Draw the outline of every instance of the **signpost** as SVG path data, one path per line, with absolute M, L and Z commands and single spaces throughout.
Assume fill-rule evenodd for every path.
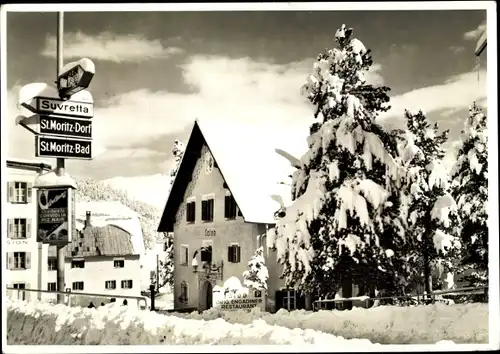
M 64 138 L 48 136 L 36 136 L 36 144 L 35 157 L 50 157 L 63 158 L 84 159 L 88 160 L 92 159 L 92 152 L 91 141 L 72 138 Z
M 40 188 L 37 192 L 38 229 L 37 234 L 37 242 L 48 243 L 46 244 L 56 245 L 60 244 L 65 245 L 71 241 L 73 222 L 73 218 L 70 216 L 73 203 L 73 192 L 72 188 Z
M 18 116 L 16 122 L 31 132 L 35 134 L 35 156 L 40 157 L 57 157 L 57 166 L 55 170 L 45 175 L 39 175 L 34 184 L 38 185 L 37 196 L 38 224 L 37 241 L 43 243 L 57 246 L 57 290 L 63 292 L 65 287 L 64 275 L 65 263 L 64 248 L 71 240 L 75 225 L 75 200 L 73 191 L 76 185 L 65 171 L 65 158 L 82 159 L 92 159 L 92 121 L 94 110 L 92 96 L 86 91 L 95 73 L 95 65 L 90 59 L 84 58 L 63 66 L 63 36 L 64 16 L 63 12 L 58 12 L 57 30 L 57 89 L 45 83 L 34 83 L 24 86 L 19 93 L 19 104 L 35 114 L 30 117 Z M 64 303 L 64 295 L 58 294 L 57 299 L 58 303 Z M 28 125 L 37 125 L 34 130 Z M 40 181 L 45 178 L 44 182 Z

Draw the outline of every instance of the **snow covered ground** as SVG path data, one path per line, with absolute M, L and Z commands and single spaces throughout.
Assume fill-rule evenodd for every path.
M 488 304 L 450 305 L 433 305 L 414 307 L 379 307 L 366 310 L 356 308 L 351 311 L 320 311 L 315 313 L 303 311 L 288 312 L 281 310 L 275 314 L 262 313 L 257 309 L 250 312 L 241 311 L 222 313 L 215 309 L 202 313 L 163 315 L 148 311 L 141 311 L 134 307 L 111 304 L 96 309 L 78 308 L 68 308 L 64 306 L 7 299 L 7 336 L 8 344 L 161 344 L 253 344 L 288 344 L 341 345 L 343 350 L 376 343 L 387 344 L 488 343 Z

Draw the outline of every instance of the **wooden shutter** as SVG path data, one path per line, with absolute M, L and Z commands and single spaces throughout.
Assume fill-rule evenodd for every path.
M 232 246 L 229 246 L 228 249 L 228 262 L 232 263 L 233 262 L 232 253 Z
M 241 248 L 240 246 L 236 246 L 235 248 L 236 252 L 236 259 L 235 263 L 239 263 L 240 262 L 241 254 Z
M 224 214 L 225 218 L 229 218 L 231 217 L 230 210 L 230 206 L 231 196 L 225 196 L 225 205 Z
M 27 291 L 25 292 L 24 293 L 24 299 L 27 301 L 31 300 L 30 299 L 30 294 L 32 293 Z M 25 289 L 31 289 L 30 283 L 26 283 L 25 285 Z
M 14 224 L 14 219 L 7 219 L 8 223 L 8 238 L 13 238 Z
M 209 220 L 212 221 L 214 220 L 214 199 L 210 199 L 208 202 L 209 210 Z
M 189 222 L 191 221 L 190 215 L 191 209 L 191 204 L 189 201 L 186 205 L 186 221 Z
M 32 195 L 33 185 L 32 183 L 27 183 L 26 186 L 26 199 L 27 203 L 31 203 L 32 199 Z
M 277 290 L 275 294 L 275 310 L 277 311 L 283 307 L 283 304 L 284 292 L 280 290 Z
M 207 200 L 203 200 L 202 203 L 202 220 L 207 220 L 208 213 L 207 210 L 208 202 Z
M 8 252 L 7 255 L 8 261 L 7 265 L 7 269 L 14 269 L 14 252 Z
M 15 191 L 15 182 L 7 182 L 8 196 L 7 201 L 10 202 L 14 201 Z
M 31 267 L 31 252 L 26 252 L 25 255 L 25 269 L 30 269 Z
M 30 238 L 31 236 L 32 226 L 31 228 L 32 224 L 32 219 L 28 218 L 27 220 L 26 218 L 26 238 Z

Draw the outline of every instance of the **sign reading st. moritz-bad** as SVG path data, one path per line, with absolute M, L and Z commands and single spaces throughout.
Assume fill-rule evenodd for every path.
M 36 157 L 49 157 L 64 158 L 87 159 L 92 159 L 92 150 L 91 146 L 92 142 L 90 140 L 68 139 L 45 136 L 36 136 Z
M 37 242 L 47 243 L 52 244 L 67 243 L 71 241 L 69 210 L 72 204 L 70 200 L 72 196 L 72 192 L 71 188 L 65 188 L 43 189 L 41 188 L 37 190 L 38 231 L 37 234 Z
M 72 117 L 91 118 L 94 116 L 94 107 L 93 103 L 87 102 L 83 102 L 38 96 L 27 102 L 23 102 L 22 105 L 26 108 L 35 113 L 44 114 L 52 114 Z
M 45 116 L 41 115 L 39 119 L 40 126 L 39 131 L 42 134 L 51 134 L 53 135 L 64 136 L 86 138 L 92 138 L 92 122 L 89 120 L 78 119 L 72 118 L 66 118 L 49 116 Z

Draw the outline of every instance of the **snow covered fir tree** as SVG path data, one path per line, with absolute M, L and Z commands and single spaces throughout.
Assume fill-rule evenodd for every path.
M 279 262 L 283 265 L 283 275 L 288 286 L 294 287 L 308 295 L 333 298 L 341 287 L 343 298 L 352 296 L 352 283 L 359 285 L 359 294 L 374 295 L 374 289 L 398 289 L 398 281 L 405 278 L 400 251 L 405 245 L 402 223 L 399 217 L 399 184 L 402 168 L 397 159 L 397 142 L 395 134 L 387 132 L 374 122 L 378 113 L 389 110 L 388 87 L 376 87 L 366 82 L 365 75 L 372 64 L 372 57 L 361 41 L 353 37 L 353 30 L 342 25 L 335 35 L 337 48 L 326 50 L 318 56 L 312 73 L 301 90 L 314 107 L 315 116 L 319 121 L 310 126 L 309 151 L 295 164 L 297 168 L 293 175 L 292 190 L 293 204 L 282 210 L 275 229 L 275 245 Z
M 447 141 L 448 131 L 438 133 L 438 124 L 431 125 L 422 111 L 414 112 L 405 111 L 406 130 L 400 156 L 406 170 L 402 191 L 403 206 L 400 210 L 404 211 L 403 218 L 405 224 L 407 245 L 404 265 L 411 276 L 410 280 L 418 279 L 418 283 L 424 283 L 425 292 L 430 293 L 433 289 L 433 269 L 437 269 L 440 273 L 445 272 L 451 276 L 461 247 L 457 232 L 457 206 L 450 192 L 449 176 L 442 160 L 445 155 L 443 144 Z M 440 287 L 439 282 L 435 287 Z
M 461 223 L 460 238 L 463 245 L 464 253 L 461 264 L 461 272 L 472 270 L 465 278 L 473 286 L 481 286 L 488 285 L 488 144 L 487 117 L 475 103 L 469 108 L 469 116 L 465 123 L 461 138 L 461 145 L 458 151 L 456 162 L 452 170 L 453 188 L 453 195 L 457 202 Z
M 247 270 L 243 274 L 244 284 L 246 287 L 250 287 L 256 290 L 267 291 L 267 281 L 269 277 L 268 269 L 265 264 L 264 255 L 264 247 L 259 247 L 255 252 L 253 256 L 248 263 Z

